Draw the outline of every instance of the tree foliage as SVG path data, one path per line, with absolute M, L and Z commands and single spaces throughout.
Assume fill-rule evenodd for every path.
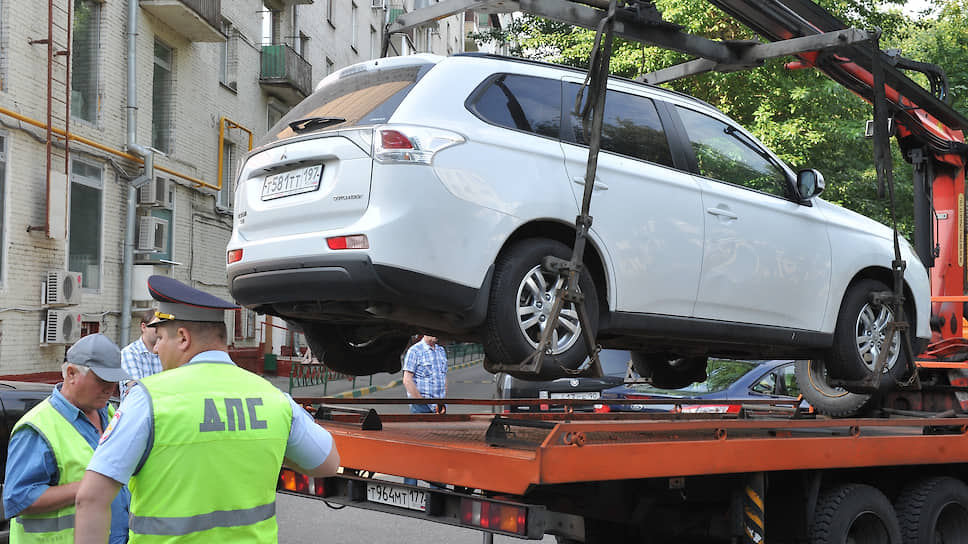
M 666 87 L 692 95 L 714 105 L 746 127 L 793 168 L 815 168 L 824 173 L 827 181 L 826 199 L 890 225 L 889 201 L 877 197 L 872 141 L 864 137 L 865 122 L 872 117 L 872 106 L 813 69 L 791 70 L 786 67 L 791 58 L 770 60 L 758 69 L 731 73 L 709 73 L 668 83 Z M 900 11 L 905 0 L 821 0 L 816 2 L 851 27 L 882 30 L 881 48 L 900 47 L 905 57 L 938 64 L 948 71 L 954 107 L 960 111 L 968 110 L 968 7 L 963 0 L 934 0 L 937 16 L 911 18 Z M 586 67 L 594 41 L 594 31 L 523 15 L 508 28 L 478 39 L 494 39 L 510 45 L 514 55 L 577 67 Z M 718 40 L 756 39 L 755 34 L 704 0 L 654 0 L 665 20 L 681 25 L 686 32 Z M 690 59 L 684 54 L 616 38 L 610 63 L 611 74 L 631 78 Z M 897 225 L 909 237 L 913 228 L 911 169 L 894 145 Z

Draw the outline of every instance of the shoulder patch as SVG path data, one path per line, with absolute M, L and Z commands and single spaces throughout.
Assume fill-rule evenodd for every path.
M 109 437 L 119 421 L 120 421 L 122 414 L 121 410 L 117 410 L 105 429 L 99 441 L 99 445 L 100 444 L 104 443 Z

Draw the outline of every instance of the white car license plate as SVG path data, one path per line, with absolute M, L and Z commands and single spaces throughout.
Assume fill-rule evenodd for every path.
M 426 496 L 425 491 L 385 484 L 367 483 L 367 499 L 370 501 L 420 511 L 426 511 Z
M 550 393 L 550 399 L 571 399 L 592 400 L 600 399 L 600 392 L 567 392 L 563 393 Z
M 323 169 L 322 165 L 314 165 L 278 174 L 267 176 L 263 183 L 261 197 L 263 201 L 314 191 L 319 188 Z

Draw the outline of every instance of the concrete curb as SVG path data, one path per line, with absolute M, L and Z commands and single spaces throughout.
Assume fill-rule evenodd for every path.
M 389 389 L 403 384 L 402 379 L 396 379 L 383 385 L 376 385 L 368 386 L 347 391 L 329 396 L 332 398 L 355 398 L 367 395 L 377 391 Z M 483 358 L 470 361 L 449 366 L 448 371 L 465 368 L 479 364 L 483 362 Z

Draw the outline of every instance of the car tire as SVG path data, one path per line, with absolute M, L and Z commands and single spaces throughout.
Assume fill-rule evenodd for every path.
M 353 376 L 365 376 L 382 372 L 395 373 L 401 369 L 401 356 L 408 344 L 409 336 L 396 333 L 387 334 L 371 338 L 357 338 L 353 328 L 302 322 L 302 327 L 312 353 L 331 370 Z
M 895 334 L 895 340 L 888 342 L 883 336 L 884 330 L 893 318 L 893 314 L 887 306 L 875 307 L 870 301 L 871 293 L 889 291 L 888 287 L 882 282 L 872 279 L 862 279 L 850 286 L 842 302 L 835 328 L 833 346 L 825 361 L 827 373 L 832 377 L 852 381 L 864 380 L 873 372 L 878 352 L 882 349 L 890 350 L 883 374 L 878 386 L 890 386 L 895 378 L 900 378 L 908 368 L 908 358 L 902 344 L 903 338 L 899 331 Z M 906 315 L 912 315 L 910 308 L 905 308 Z
M 905 544 L 915 544 L 928 542 L 963 543 L 968 542 L 968 485 L 957 479 L 943 476 L 920 480 L 904 490 L 898 497 L 895 506 Z
M 857 415 L 868 405 L 872 397 L 870 394 L 852 393 L 842 388 L 830 386 L 827 380 L 827 373 L 824 360 L 798 360 L 795 364 L 795 376 L 803 397 L 815 410 L 821 414 L 833 417 L 849 417 Z
M 663 389 L 681 389 L 693 383 L 706 381 L 707 357 L 703 356 L 677 358 L 662 354 L 646 353 L 633 351 L 631 354 L 633 367 L 641 378 L 651 380 L 652 386 Z
M 900 526 L 892 504 L 882 492 L 874 487 L 862 484 L 846 484 L 837 487 L 823 494 L 817 502 L 814 518 L 811 522 L 809 543 L 814 544 L 840 544 L 847 542 L 886 544 L 901 544 Z
M 557 289 L 564 279 L 542 269 L 542 261 L 547 255 L 569 260 L 572 252 L 569 247 L 558 241 L 546 239 L 527 239 L 515 243 L 496 259 L 483 342 L 487 358 L 501 365 L 517 365 L 534 353 L 544 329 L 544 320 L 551 309 Z M 542 358 L 542 364 L 537 374 L 525 376 L 531 379 L 552 379 L 566 376 L 565 369 L 575 369 L 587 358 L 588 350 L 575 305 L 567 302 L 560 315 L 557 330 L 562 331 L 551 351 Z M 597 333 L 599 309 L 595 285 L 587 270 L 583 269 L 579 281 L 579 290 L 584 296 L 586 314 L 590 322 L 592 337 Z M 521 373 L 504 369 L 517 377 L 523 377 Z

